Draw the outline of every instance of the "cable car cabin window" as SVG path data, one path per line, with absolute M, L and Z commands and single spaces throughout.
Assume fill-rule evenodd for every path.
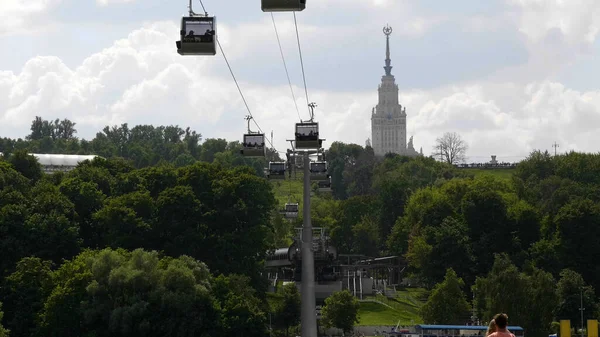
M 286 204 L 285 207 L 286 212 L 297 212 L 299 211 L 299 207 L 298 204 Z
M 323 162 L 319 163 L 311 163 L 310 171 L 313 173 L 326 173 L 327 171 L 327 164 Z
M 317 123 L 313 123 L 303 124 L 298 123 L 297 125 L 296 123 L 296 133 L 295 135 L 298 140 L 305 140 L 318 139 L 319 135 L 318 125 Z
M 215 30 L 214 29 L 214 23 L 213 18 L 199 17 L 197 18 L 184 18 L 183 22 L 182 33 L 183 33 L 182 40 L 184 42 L 213 43 L 214 41 Z
M 331 186 L 331 182 L 329 181 L 319 181 L 318 183 L 318 187 L 321 188 L 330 188 Z
M 244 135 L 244 139 L 243 146 L 246 147 L 264 147 L 265 143 L 264 142 L 264 135 L 260 134 L 261 135 Z
M 269 166 L 269 170 L 271 175 L 284 175 L 285 173 L 285 163 L 270 163 Z

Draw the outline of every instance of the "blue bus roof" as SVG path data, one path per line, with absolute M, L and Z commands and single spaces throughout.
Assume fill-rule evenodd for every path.
M 417 328 L 424 330 L 444 330 L 448 329 L 459 330 L 487 330 L 488 326 L 477 326 L 457 325 L 416 325 L 416 329 Z M 508 330 L 513 331 L 523 331 L 523 328 L 519 326 L 507 326 Z

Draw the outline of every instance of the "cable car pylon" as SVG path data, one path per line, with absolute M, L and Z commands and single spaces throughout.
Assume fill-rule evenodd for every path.
M 317 332 L 316 309 L 315 286 L 315 279 L 313 243 L 313 231 L 311 219 L 311 181 L 316 180 L 312 175 L 310 155 L 322 153 L 322 142 L 325 140 L 319 138 L 318 129 L 318 123 L 314 122 L 314 113 L 315 103 L 310 103 L 311 113 L 311 119 L 307 122 L 296 123 L 295 134 L 295 139 L 289 140 L 292 145 L 292 150 L 288 150 L 289 155 L 302 155 L 304 176 L 303 179 L 303 223 L 301 239 L 302 272 L 301 277 L 301 337 L 317 337 Z M 324 179 L 323 175 L 327 170 L 326 162 L 316 163 L 319 169 L 314 172 L 320 179 Z

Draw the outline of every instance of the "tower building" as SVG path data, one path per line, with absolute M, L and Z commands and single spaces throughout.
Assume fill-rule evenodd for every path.
M 371 122 L 372 134 L 371 141 L 375 155 L 382 156 L 388 153 L 395 153 L 410 156 L 417 156 L 418 153 L 414 148 L 411 136 L 407 144 L 407 119 L 406 108 L 399 104 L 398 94 L 399 89 L 391 72 L 392 69 L 390 55 L 390 43 L 389 38 L 392 33 L 392 27 L 386 26 L 382 29 L 386 37 L 386 56 L 384 69 L 386 74 L 382 76 L 382 82 L 379 86 L 378 90 L 379 96 L 378 103 L 372 110 Z

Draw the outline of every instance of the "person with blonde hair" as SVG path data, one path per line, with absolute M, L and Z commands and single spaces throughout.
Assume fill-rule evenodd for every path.
M 492 319 L 489 323 L 487 331 L 485 335 L 485 337 L 487 337 L 491 334 L 497 331 L 497 327 L 494 319 Z

